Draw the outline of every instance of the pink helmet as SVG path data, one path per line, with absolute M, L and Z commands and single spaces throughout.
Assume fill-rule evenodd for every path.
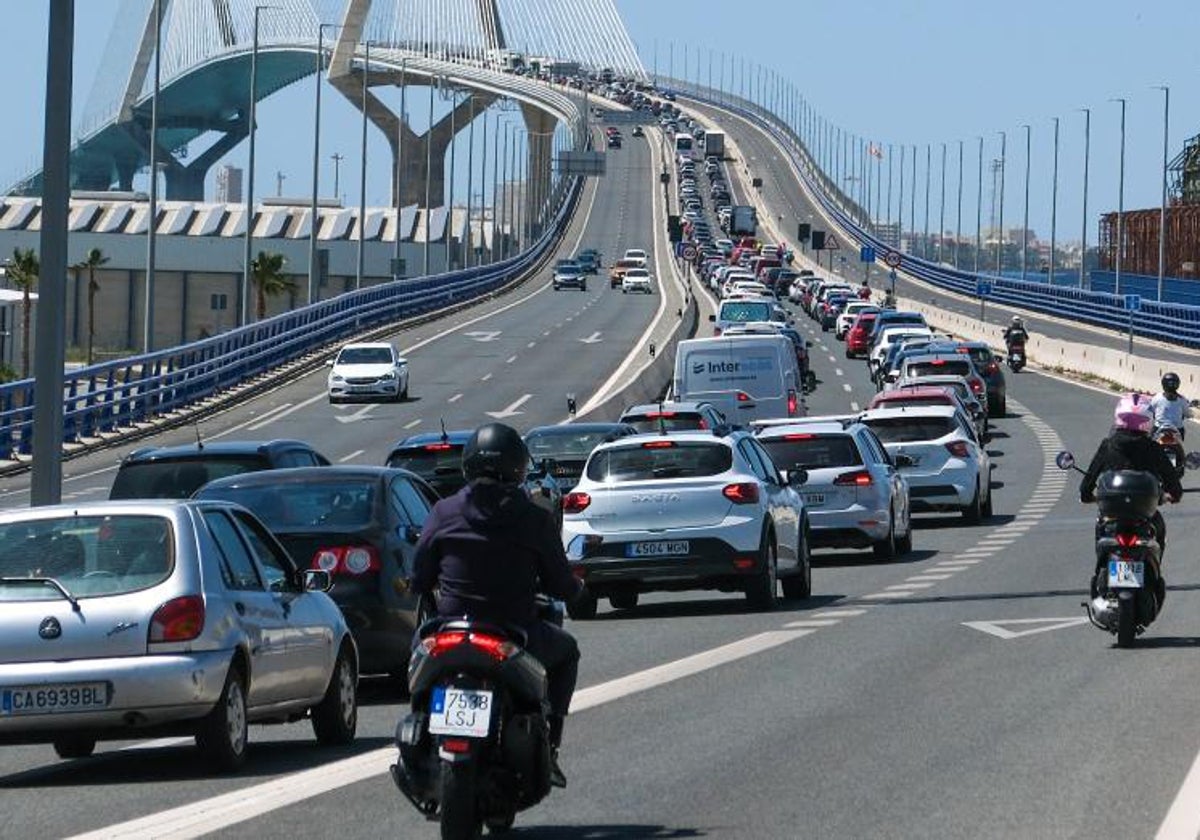
M 1135 432 L 1149 432 L 1153 422 L 1153 414 L 1150 407 L 1149 398 L 1143 394 L 1134 392 L 1123 395 L 1119 400 L 1114 413 L 1115 427 Z

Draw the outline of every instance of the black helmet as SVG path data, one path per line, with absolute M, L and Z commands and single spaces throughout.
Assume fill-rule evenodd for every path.
M 529 460 L 528 450 L 519 433 L 511 427 L 501 423 L 490 423 L 477 428 L 463 449 L 463 471 L 465 478 L 469 481 L 479 478 L 486 477 L 505 483 L 520 483 L 524 479 Z
M 1161 382 L 1164 391 L 1170 392 L 1174 392 L 1178 391 L 1180 384 L 1180 377 L 1175 372 L 1169 372 L 1163 375 Z

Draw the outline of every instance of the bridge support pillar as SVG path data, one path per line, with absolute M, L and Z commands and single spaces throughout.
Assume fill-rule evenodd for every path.
M 551 193 L 553 173 L 553 152 L 554 132 L 558 121 L 554 116 L 534 106 L 522 102 L 522 112 L 526 126 L 528 145 L 528 173 L 525 194 L 525 234 L 528 241 L 533 241 L 539 237 L 546 223 L 545 212 Z

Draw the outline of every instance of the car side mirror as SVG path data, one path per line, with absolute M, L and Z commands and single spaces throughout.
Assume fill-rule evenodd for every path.
M 914 465 L 914 462 L 911 456 L 903 453 L 896 453 L 892 458 L 893 464 L 897 467 L 910 467 Z
M 1068 451 L 1061 451 L 1056 455 L 1055 462 L 1059 469 L 1065 471 L 1073 469 L 1075 465 L 1075 460 L 1073 454 Z
M 331 367 L 335 364 L 333 359 L 329 359 L 325 361 L 325 367 Z
M 331 590 L 333 583 L 332 577 L 328 571 L 317 569 L 308 569 L 302 571 L 302 581 L 304 591 L 311 592 L 327 592 Z
M 715 314 L 711 314 L 708 316 L 708 320 L 715 323 L 716 319 L 716 315 Z
M 807 482 L 809 475 L 806 469 L 797 465 L 788 470 L 784 471 L 784 479 L 787 486 L 796 487 L 801 486 Z

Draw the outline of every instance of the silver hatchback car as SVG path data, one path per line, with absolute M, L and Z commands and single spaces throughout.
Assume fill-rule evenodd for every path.
M 240 767 L 246 756 L 248 723 L 285 723 L 309 717 L 321 744 L 346 744 L 353 740 L 357 723 L 358 654 L 346 621 L 326 592 L 331 582 L 326 572 L 298 570 L 284 549 L 249 511 L 225 502 L 139 501 L 36 508 L 0 514 L 0 744 L 51 743 L 62 758 L 90 756 L 98 740 L 188 734 L 217 770 Z

